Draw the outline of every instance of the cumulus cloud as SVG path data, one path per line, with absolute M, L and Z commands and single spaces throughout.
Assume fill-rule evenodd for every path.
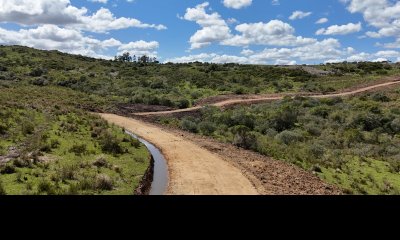
M 287 65 L 294 64 L 298 61 L 322 61 L 330 59 L 335 59 L 346 56 L 348 53 L 348 49 L 342 49 L 338 40 L 334 39 L 327 39 L 320 42 L 316 42 L 305 46 L 290 48 L 266 48 L 260 52 L 256 52 L 246 49 L 241 52 L 242 56 L 219 55 L 214 53 L 210 54 L 205 54 L 193 55 L 170 59 L 166 60 L 166 62 L 192 62 L 196 61 L 220 63 L 233 62 L 237 63 L 260 64 L 268 64 Z
M 271 3 L 271 4 L 275 6 L 280 5 L 280 1 L 278 0 L 272 0 Z
M 333 25 L 327 28 L 323 28 L 319 29 L 316 33 L 316 35 L 345 35 L 357 32 L 359 32 L 362 30 L 362 26 L 360 22 L 356 24 L 352 23 L 351 23 L 344 25 Z
M 157 54 L 156 49 L 160 48 L 159 47 L 159 43 L 156 41 L 147 42 L 142 40 L 134 42 L 131 42 L 127 44 L 121 44 L 119 48 L 118 47 L 119 53 L 117 54 L 121 55 L 123 53 L 128 52 L 132 55 L 141 56 L 141 55 L 156 56 Z
M 326 18 L 322 18 L 318 20 L 317 19 L 316 24 L 323 24 L 328 22 L 329 20 Z
M 241 34 L 232 37 L 224 40 L 221 44 L 225 45 L 234 46 L 247 46 L 251 44 L 263 45 L 278 46 L 295 46 L 308 44 L 316 42 L 316 39 L 308 38 L 304 38 L 300 36 L 294 36 L 295 30 L 290 24 L 283 22 L 279 20 L 271 20 L 270 22 L 266 23 L 261 22 L 257 23 L 247 23 L 238 25 L 235 29 Z
M 89 0 L 92 2 L 96 2 L 105 4 L 109 1 L 107 0 Z
M 216 12 L 209 14 L 206 11 L 206 7 L 208 7 L 210 3 L 206 2 L 198 5 L 194 8 L 188 8 L 183 18 L 184 19 L 189 21 L 193 21 L 200 25 L 203 28 L 199 30 L 190 38 L 191 49 L 196 49 L 204 47 L 209 45 L 213 42 L 217 41 L 221 41 L 230 37 L 231 35 L 228 25 L 224 19 Z
M 302 19 L 311 15 L 313 13 L 311 12 L 296 11 L 295 10 L 289 18 L 291 20 Z
M 252 0 L 224 0 L 223 2 L 224 6 L 228 8 L 239 9 L 250 6 L 252 4 Z
M 124 52 L 129 52 L 138 55 L 143 55 L 145 54 L 153 56 L 157 54 L 156 50 L 159 46 L 158 42 L 147 42 L 143 41 L 131 42 L 127 44 L 123 44 L 118 40 L 112 38 L 104 40 L 99 40 L 92 37 L 84 36 L 80 30 L 61 28 L 54 25 L 44 25 L 31 29 L 21 29 L 16 31 L 0 28 L 0 44 L 5 45 L 21 45 L 46 50 L 57 50 L 68 53 L 84 55 L 99 58 L 111 59 L 112 56 L 103 55 L 109 48 L 118 48 L 119 51 Z
M 394 37 L 397 39 L 396 42 L 387 44 L 384 46 L 392 48 L 400 48 L 400 44 L 398 44 L 400 41 L 400 1 L 384 0 L 342 0 L 347 6 L 348 11 L 352 13 L 361 13 L 363 16 L 365 21 L 370 25 L 378 29 L 376 32 L 367 32 L 367 36 L 376 38 L 387 37 Z
M 85 7 L 80 8 L 73 6 L 69 0 L 37 0 L 33 1 L 29 0 L 0 0 L 0 22 L 6 22 L 15 23 L 28 26 L 47 24 L 52 24 L 60 26 L 68 26 L 87 31 L 96 32 L 106 32 L 111 30 L 134 27 L 141 28 L 154 28 L 159 30 L 166 29 L 164 25 L 147 24 L 132 18 L 116 18 L 109 9 L 102 8 L 92 15 L 88 15 L 88 11 Z

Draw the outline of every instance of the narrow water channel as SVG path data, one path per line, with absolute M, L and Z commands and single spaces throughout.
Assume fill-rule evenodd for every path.
M 139 140 L 139 141 L 145 145 L 152 155 L 154 160 L 154 167 L 153 182 L 152 182 L 150 191 L 149 195 L 162 195 L 166 193 L 168 185 L 168 168 L 167 163 L 164 157 L 158 148 L 157 149 L 154 145 L 147 141 L 143 139 L 128 131 L 126 131 L 127 134 L 134 138 Z

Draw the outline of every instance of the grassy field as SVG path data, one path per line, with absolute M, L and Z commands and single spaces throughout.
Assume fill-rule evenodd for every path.
M 307 170 L 312 171 L 323 179 L 344 189 L 346 193 L 357 194 L 400 194 L 400 86 L 385 92 L 370 93 L 349 98 L 319 99 L 300 98 L 292 99 L 288 98 L 284 100 L 268 104 L 240 107 L 223 111 L 216 108 L 209 107 L 203 110 L 200 118 L 186 117 L 181 119 L 166 117 L 159 117 L 158 121 L 163 124 L 178 127 L 184 130 L 212 137 L 221 141 L 233 144 L 240 147 L 253 150 L 276 159 L 291 162 Z
M 11 152 L 16 156 L 9 162 L 0 165 L 0 193 L 13 195 L 24 194 L 125 194 L 133 194 L 150 162 L 148 151 L 141 143 L 123 133 L 122 129 L 109 125 L 97 116 L 90 114 L 79 108 L 94 109 L 102 104 L 94 99 L 73 91 L 56 87 L 47 87 L 22 86 L 14 88 L 0 88 L 0 137 L 0 155 L 6 156 Z

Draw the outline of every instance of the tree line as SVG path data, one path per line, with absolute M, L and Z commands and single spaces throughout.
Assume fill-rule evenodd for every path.
M 126 52 L 121 55 L 119 55 L 115 56 L 114 61 L 125 62 L 145 63 L 159 63 L 159 62 L 156 57 L 150 57 L 146 55 L 140 56 L 133 55 L 133 56 L 128 52 Z

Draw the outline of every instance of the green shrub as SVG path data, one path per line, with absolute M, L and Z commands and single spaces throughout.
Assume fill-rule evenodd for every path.
M 298 142 L 304 140 L 304 138 L 302 134 L 298 132 L 285 130 L 285 131 L 282 132 L 275 136 L 276 139 L 281 142 L 287 145 Z
M 41 179 L 38 185 L 38 192 L 41 193 L 45 193 L 49 195 L 55 195 L 56 191 L 55 188 L 51 182 L 46 179 Z
M 216 131 L 217 127 L 214 123 L 207 121 L 203 122 L 202 121 L 199 125 L 199 128 L 201 132 L 205 135 L 210 136 Z
M 256 149 L 257 139 L 254 133 L 250 132 L 250 129 L 245 126 L 236 126 L 233 130 L 234 135 L 233 144 L 239 147 L 241 147 L 247 149 Z
M 312 144 L 309 148 L 309 150 L 312 156 L 316 158 L 321 158 L 325 153 L 325 147 L 319 144 Z
M 198 128 L 196 123 L 188 119 L 184 119 L 181 124 L 181 128 L 186 131 L 190 131 L 191 132 L 196 133 L 198 132 Z
M 63 166 L 59 169 L 57 171 L 58 174 L 60 179 L 64 182 L 65 182 L 68 180 L 75 180 L 77 171 L 78 171 L 78 166 L 74 165 L 65 165 L 67 166 Z
M 2 168 L 0 172 L 2 174 L 14 174 L 16 172 L 16 168 L 12 165 L 7 164 L 7 165 Z
M 113 182 L 111 178 L 107 175 L 103 174 L 101 174 L 96 177 L 95 186 L 95 188 L 99 190 L 112 190 L 113 188 Z
M 382 102 L 390 102 L 391 100 L 390 98 L 383 93 L 376 93 L 372 95 L 372 99 L 375 101 Z
M 2 123 L 0 123 L 0 135 L 2 135 L 6 134 L 9 129 L 10 128 L 6 125 Z
M 87 150 L 87 145 L 85 144 L 75 144 L 70 148 L 69 152 L 72 153 L 73 153 L 78 156 L 86 155 L 88 151 Z
M 400 118 L 398 118 L 394 119 L 391 123 L 390 126 L 394 133 L 399 134 L 400 132 Z
M 120 144 L 120 140 L 109 132 L 106 132 L 101 138 L 100 143 L 103 152 L 113 154 L 120 154 L 124 153 L 124 150 Z
M 141 147 L 141 143 L 138 139 L 132 138 L 131 139 L 131 146 L 135 147 L 137 149 Z
M 177 105 L 179 107 L 177 108 L 184 109 L 190 107 L 190 101 L 186 99 L 183 99 L 179 101 Z
M 22 133 L 25 135 L 29 135 L 34 133 L 35 127 L 34 123 L 33 123 L 29 121 L 25 121 L 21 124 L 22 126 Z
M 23 158 L 19 158 L 15 160 L 14 159 L 13 165 L 16 167 L 21 168 L 30 167 L 32 164 L 30 160 L 25 157 Z
M 95 166 L 100 168 L 103 167 L 107 168 L 109 165 L 108 161 L 103 157 L 100 157 L 94 161 L 93 164 Z
M 7 195 L 5 188 L 3 185 L 2 181 L 0 179 L 0 195 Z

